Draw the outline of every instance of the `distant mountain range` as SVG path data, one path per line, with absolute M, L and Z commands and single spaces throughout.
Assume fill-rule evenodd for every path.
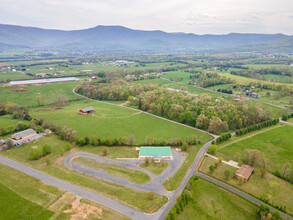
M 161 31 L 151 31 L 135 30 L 120 26 L 97 26 L 89 29 L 68 31 L 60 30 L 43 29 L 39 28 L 0 24 L 0 51 L 19 48 L 33 49 L 76 50 L 134 50 L 177 51 L 196 51 L 219 50 L 238 50 L 242 51 L 246 49 L 258 51 L 263 48 L 289 52 L 293 52 L 293 36 L 281 34 L 242 34 L 234 33 L 223 35 L 201 35 L 181 33 L 168 33 Z

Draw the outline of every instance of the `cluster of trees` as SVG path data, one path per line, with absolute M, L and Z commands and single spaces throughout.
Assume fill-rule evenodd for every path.
M 47 144 L 43 145 L 45 146 L 40 147 L 36 146 L 31 148 L 30 153 L 29 151 L 29 156 L 31 160 L 37 160 L 51 153 L 52 151 L 52 146 L 51 146 Z
M 21 107 L 16 104 L 12 103 L 0 103 L 0 116 L 10 114 L 12 115 L 13 119 L 27 120 L 30 121 L 32 119 L 30 115 L 29 114 L 29 109 L 25 107 Z
M 220 88 L 216 91 L 219 92 L 229 94 L 233 94 L 233 91 L 228 89 L 220 89 Z
M 125 82 L 127 81 L 118 80 L 120 81 L 116 81 L 109 83 L 105 83 L 85 82 L 80 83 L 76 88 L 76 92 L 80 93 L 90 98 L 101 100 L 128 100 L 130 96 L 135 97 L 139 95 L 144 92 L 152 90 L 158 86 L 154 85 L 148 85 L 132 84 Z
M 209 166 L 209 169 L 210 173 L 213 173 L 215 169 L 217 169 L 219 166 L 219 164 L 220 166 L 223 160 L 223 159 L 224 158 L 220 157 L 216 160 L 214 160 L 214 165 Z M 225 175 L 226 177 L 226 174 Z
M 273 173 L 280 178 L 281 178 L 290 182 L 291 183 L 293 183 L 293 172 L 292 167 L 290 163 L 286 163 L 284 166 L 283 170 L 281 172 L 278 170 L 277 170 Z
M 24 122 L 19 122 L 15 127 L 11 126 L 5 127 L 7 128 L 0 127 L 0 136 L 12 133 L 13 132 L 24 130 L 28 128 L 29 128 L 29 124 L 23 123 Z
M 140 96 L 138 101 L 131 103 L 134 105 L 138 105 L 139 108 L 145 111 L 176 121 L 216 133 L 222 132 L 224 131 L 242 128 L 264 121 L 270 118 L 271 113 L 260 104 L 253 105 L 252 103 L 247 102 L 232 102 L 231 100 L 220 98 L 220 102 L 216 102 L 215 99 L 207 94 L 202 94 L 198 97 L 196 97 L 191 94 L 187 94 L 175 92 L 160 88 L 154 90 L 142 93 Z
M 293 118 L 293 113 L 290 113 L 292 114 L 282 116 L 282 120 L 285 121 L 286 121 L 291 118 Z
M 275 125 L 279 122 L 279 119 L 274 119 L 261 123 L 260 124 L 251 126 L 244 129 L 241 129 L 236 131 L 236 135 L 240 136 L 253 131 L 262 129 L 263 128 L 270 126 Z
M 191 190 L 195 183 L 198 179 L 198 176 L 192 176 L 187 185 L 181 195 L 178 197 L 176 202 L 174 206 L 171 208 L 166 217 L 166 220 L 175 220 L 178 215 L 183 211 L 185 206 L 189 203 L 192 198 Z
M 258 79 L 261 80 L 267 80 L 266 78 L 268 74 L 276 75 L 277 76 L 273 79 L 278 82 L 289 83 L 293 83 L 292 77 L 293 73 L 293 70 L 289 68 L 265 68 L 257 69 L 249 68 L 251 69 L 244 70 L 230 71 L 230 74 L 235 75 Z M 289 90 L 293 91 L 293 87 L 289 88 L 285 85 L 279 85 L 264 83 L 260 83 L 260 82 L 256 84 L 255 84 L 258 88 L 269 89 L 278 91 L 285 90 Z M 279 76 L 284 76 L 282 77 L 277 77 Z
M 76 142 L 76 136 L 77 132 L 72 129 L 65 126 L 62 127 L 60 126 L 55 125 L 54 123 L 50 121 L 46 121 L 45 119 L 41 118 L 35 118 L 37 119 L 33 119 L 30 124 L 30 128 L 32 128 L 37 131 L 41 131 L 45 129 L 49 129 L 54 132 L 63 140 L 65 140 L 71 142 Z
M 103 138 L 94 136 L 88 137 L 83 137 L 78 139 L 77 142 L 80 146 L 88 145 L 97 146 L 137 146 L 136 140 L 134 135 L 132 134 L 127 137 L 119 137 L 115 138 L 113 137 L 109 137 Z M 186 143 L 192 144 L 193 145 L 200 144 L 202 143 L 198 140 L 197 142 L 197 136 L 195 135 L 196 136 L 191 136 L 186 138 L 186 142 L 183 142 L 182 138 L 174 138 L 169 140 L 161 139 L 157 139 L 150 136 L 147 136 L 143 144 L 143 145 L 148 146 L 180 146 Z
M 257 214 L 258 214 L 261 220 L 282 220 L 285 218 L 281 217 L 280 213 L 276 211 L 277 212 L 271 212 L 270 208 L 268 206 L 261 204 L 259 207 Z
M 225 134 L 222 135 L 216 139 L 216 143 L 219 144 L 227 140 L 228 140 L 233 136 L 229 133 Z
M 241 70 L 236 71 L 234 70 L 230 72 L 233 75 L 238 75 L 247 77 L 252 78 L 256 77 L 258 75 L 270 75 L 268 74 L 276 75 L 289 76 L 289 77 L 293 76 L 293 71 L 291 68 L 287 67 L 281 67 L 283 68 L 277 67 L 272 67 L 268 68 L 257 68 L 259 69 L 250 68 L 243 70 L 239 71 Z
M 206 73 L 198 72 L 200 73 L 195 73 L 195 74 L 190 76 L 190 80 L 189 84 L 195 84 L 195 83 L 199 86 L 204 87 L 204 88 L 217 85 L 228 84 L 234 83 L 234 81 L 229 78 L 227 78 L 216 73 Z

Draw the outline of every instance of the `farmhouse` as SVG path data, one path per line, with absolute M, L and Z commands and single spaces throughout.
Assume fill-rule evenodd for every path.
M 246 183 L 249 179 L 254 169 L 255 168 L 253 168 L 248 165 L 243 165 L 236 171 L 235 175 L 237 178 L 242 177 L 243 177 L 243 178 Z
M 169 147 L 156 147 L 152 146 L 148 147 L 144 146 L 141 146 L 140 149 L 139 155 L 139 159 L 150 158 L 154 160 L 154 162 L 160 162 L 161 159 L 173 159 L 172 154 L 171 148 Z
M 82 109 L 81 110 L 80 108 L 79 113 L 83 114 L 87 114 L 95 112 L 94 108 L 90 107 Z
M 20 132 L 16 133 L 11 136 L 12 139 L 16 140 L 20 140 L 32 137 L 32 136 L 36 135 L 36 132 L 32 129 L 26 129 L 28 130 L 24 130 Z

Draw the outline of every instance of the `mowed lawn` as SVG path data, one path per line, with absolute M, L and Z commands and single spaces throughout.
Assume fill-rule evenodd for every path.
M 10 126 L 14 127 L 21 121 L 25 123 L 23 124 L 29 124 L 29 121 L 24 120 L 20 120 L 14 119 L 13 120 L 12 115 L 3 115 L 5 116 L 0 116 L 0 127 L 2 128 L 6 128 Z
M 61 94 L 65 95 L 69 100 L 78 98 L 72 93 L 72 89 L 76 86 L 77 82 L 59 82 L 61 83 L 42 84 L 36 85 L 32 85 L 5 87 L 0 87 L 0 103 L 9 103 L 7 102 L 15 103 L 21 106 L 36 106 L 38 105 L 37 101 L 37 97 L 40 97 L 41 104 L 45 104 L 48 103 L 52 96 L 52 95 L 56 94 L 60 95 Z M 22 89 L 22 92 L 15 92 L 15 90 L 19 90 Z
M 1 184 L 0 185 L 0 210 L 2 210 L 0 213 L 0 219 L 9 219 L 13 220 L 18 219 L 37 219 L 35 220 L 44 219 L 49 219 L 54 213 L 54 212 L 47 210 L 42 207 L 27 200 L 21 197 Z
M 193 135 L 197 135 L 198 139 L 204 142 L 210 139 L 211 137 L 200 132 L 160 119 L 133 110 L 98 102 L 90 101 L 86 103 L 83 101 L 78 101 L 70 104 L 62 109 L 54 111 L 40 111 L 37 109 L 32 110 L 31 115 L 35 117 L 42 117 L 59 125 L 65 125 L 77 131 L 79 137 L 89 136 L 93 135 L 104 138 L 109 137 L 126 137 L 132 134 L 134 135 L 138 144 L 142 144 L 148 136 L 161 140 L 171 140 L 169 139 L 180 137 L 185 140 L 186 137 Z M 92 114 L 84 115 L 78 113 L 79 109 L 85 108 L 87 107 L 93 107 L 96 112 Z
M 236 195 L 216 186 L 213 184 L 199 178 L 194 184 L 191 190 L 192 198 L 189 204 L 185 207 L 183 211 L 176 219 L 180 220 L 193 219 L 207 220 L 214 219 L 222 220 L 224 219 L 251 220 L 255 219 L 256 220 L 260 218 L 257 215 L 257 206 L 254 205 L 246 200 L 241 198 Z
M 293 168 L 293 146 L 292 142 L 293 126 L 287 125 L 283 125 L 283 126 L 272 129 L 243 140 L 232 144 L 218 150 L 216 157 L 223 157 L 226 161 L 233 160 L 236 152 L 239 152 L 243 158 L 245 149 L 255 149 L 260 151 L 265 159 L 267 159 L 267 169 L 274 173 L 277 169 L 281 174 L 286 163 L 290 163 Z

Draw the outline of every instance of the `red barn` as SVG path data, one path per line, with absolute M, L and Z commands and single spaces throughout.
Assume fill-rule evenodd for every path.
M 83 114 L 87 114 L 95 112 L 94 108 L 90 107 L 82 109 L 81 110 L 80 108 L 79 113 Z
M 97 80 L 98 78 L 94 76 L 93 75 L 92 80 Z

